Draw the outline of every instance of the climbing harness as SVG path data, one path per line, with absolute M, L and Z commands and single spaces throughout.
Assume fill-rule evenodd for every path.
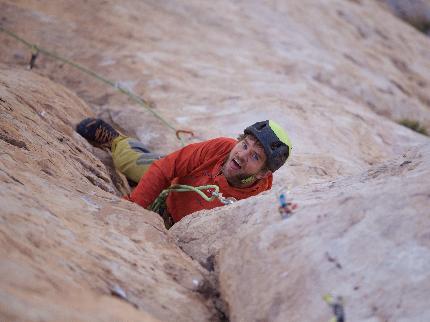
M 151 113 L 157 118 L 166 126 L 175 132 L 178 139 L 180 141 L 182 146 L 186 146 L 183 140 L 177 133 L 187 133 L 193 135 L 191 131 L 182 130 L 178 130 L 150 107 L 146 101 L 138 96 L 127 89 L 120 86 L 119 83 L 113 81 L 105 78 L 93 71 L 79 64 L 69 60 L 61 56 L 35 44 L 31 43 L 24 39 L 20 37 L 16 34 L 0 26 L 0 30 L 23 44 L 28 47 L 31 51 L 31 58 L 29 64 L 29 69 L 33 68 L 39 53 L 41 53 L 53 58 L 73 67 L 90 76 L 114 88 L 120 92 L 126 95 L 139 105 L 143 107 Z
M 336 297 L 336 299 L 330 294 L 325 294 L 323 298 L 326 303 L 332 308 L 333 313 L 334 317 L 328 322 L 345 322 L 345 316 L 343 298 L 339 296 Z
M 219 191 L 219 187 L 216 185 L 207 185 L 195 187 L 187 185 L 176 184 L 171 186 L 168 188 L 162 191 L 152 204 L 147 208 L 150 210 L 158 213 L 165 208 L 165 204 L 167 196 L 171 191 L 178 192 L 195 192 L 201 196 L 204 200 L 210 202 L 217 199 L 225 205 L 231 204 L 237 200 L 231 197 L 223 197 Z M 209 197 L 202 191 L 207 190 L 211 193 L 211 196 Z

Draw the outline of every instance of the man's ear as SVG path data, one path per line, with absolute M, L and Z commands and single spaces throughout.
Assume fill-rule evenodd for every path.
M 267 177 L 271 174 L 273 173 L 269 170 L 264 170 L 266 171 L 261 171 L 257 174 L 254 176 L 259 180 Z

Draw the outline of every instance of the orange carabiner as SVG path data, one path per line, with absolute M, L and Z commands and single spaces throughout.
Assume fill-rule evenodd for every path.
M 193 138 L 194 136 L 194 135 L 193 131 L 185 130 L 177 130 L 176 132 L 176 136 L 179 140 L 181 139 L 180 134 L 181 133 L 183 133 L 191 135 Z

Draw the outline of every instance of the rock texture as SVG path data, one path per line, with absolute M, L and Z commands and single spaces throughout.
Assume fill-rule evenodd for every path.
M 129 189 L 121 177 L 98 159 L 108 160 L 107 153 L 93 148 L 73 131 L 73 125 L 83 118 L 97 113 L 128 134 L 136 136 L 153 150 L 164 154 L 180 146 L 173 132 L 150 113 L 113 89 L 61 62 L 40 54 L 31 73 L 23 71 L 29 60 L 29 49 L 1 32 L 0 71 L 0 221 L 0 320 L 56 321 L 61 320 L 114 320 L 209 321 L 228 318 L 232 321 L 328 321 L 333 314 L 322 298 L 327 292 L 344 298 L 347 321 L 430 321 L 426 300 L 429 289 L 429 185 L 430 139 L 396 123 L 403 119 L 416 120 L 430 132 L 430 39 L 395 16 L 382 1 L 353 0 L 313 1 L 151 1 L 72 1 L 0 0 L 0 20 L 1 26 L 85 66 L 143 97 L 154 112 L 160 113 L 176 129 L 191 129 L 196 136 L 185 140 L 191 142 L 218 136 L 237 136 L 245 126 L 260 119 L 275 119 L 290 132 L 294 145 L 291 161 L 276 173 L 273 190 L 224 208 L 197 213 L 187 217 L 166 232 L 158 216 L 118 198 Z M 278 194 L 285 191 L 299 206 L 293 217 L 281 220 L 278 210 Z M 128 301 L 112 296 L 125 291 Z
M 430 36 L 430 0 L 409 0 L 405 1 L 397 0 L 384 0 L 392 11 L 398 16 L 402 19 L 416 28 L 422 32 Z
M 430 47 L 428 38 L 397 18 L 385 7 L 374 1 L 332 1 L 328 3 L 312 0 L 296 2 L 264 1 L 218 1 L 216 5 L 199 1 L 124 1 L 120 4 L 114 1 L 70 1 L 43 2 L 27 0 L 3 1 L 1 3 L 2 25 L 24 36 L 29 40 L 56 51 L 68 58 L 77 61 L 142 96 L 175 127 L 194 130 L 197 140 L 220 136 L 236 136 L 244 127 L 257 120 L 269 118 L 276 119 L 291 132 L 296 156 L 289 169 L 283 169 L 281 177 L 289 178 L 293 186 L 365 170 L 368 166 L 396 155 L 413 143 L 411 136 L 391 123 L 375 117 L 375 113 L 386 119 L 397 121 L 404 118 L 418 119 L 430 132 L 430 85 L 428 79 L 430 71 Z M 153 150 L 164 153 L 180 146 L 173 133 L 149 113 L 112 89 L 57 61 L 41 56 L 34 70 L 71 88 L 100 114 L 139 138 Z M 5 47 L 0 56 L 6 63 L 25 65 L 28 61 L 29 50 L 21 48 L 14 39 L 0 34 Z M 389 124 L 391 131 L 378 130 L 381 122 Z
M 189 258 L 172 242 L 159 216 L 116 196 L 114 187 L 103 164 L 93 156 L 86 141 L 73 131 L 74 124 L 91 113 L 87 106 L 75 95 L 64 88 L 30 72 L 6 69 L 0 68 L 0 202 L 1 206 L 0 217 L 0 320 L 19 321 L 190 321 L 218 320 L 217 313 L 210 298 L 210 285 L 207 272 Z M 114 294 L 127 295 L 127 301 L 121 300 Z
M 430 316 L 425 295 L 430 288 L 430 221 L 428 217 L 430 206 L 430 181 L 421 179 L 430 176 L 430 142 L 399 157 L 371 168 L 361 174 L 319 184 L 314 184 L 291 190 L 289 197 L 300 206 L 292 217 L 283 220 L 278 212 L 276 194 L 266 194 L 250 202 L 241 201 L 227 209 L 217 210 L 186 219 L 173 228 L 183 249 L 208 267 L 214 262 L 220 283 L 221 296 L 229 305 L 230 319 L 236 321 L 329 321 L 332 312 L 323 300 L 323 296 L 328 293 L 344 297 L 347 320 L 356 321 L 426 321 Z

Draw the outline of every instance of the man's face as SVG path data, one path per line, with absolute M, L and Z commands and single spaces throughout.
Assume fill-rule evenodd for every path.
M 241 181 L 254 175 L 256 179 L 260 179 L 268 175 L 271 172 L 263 171 L 262 170 L 266 162 L 266 155 L 263 149 L 252 136 L 247 135 L 244 139 L 238 142 L 231 151 L 227 160 L 223 166 L 223 173 L 229 183 L 235 186 L 241 186 Z

